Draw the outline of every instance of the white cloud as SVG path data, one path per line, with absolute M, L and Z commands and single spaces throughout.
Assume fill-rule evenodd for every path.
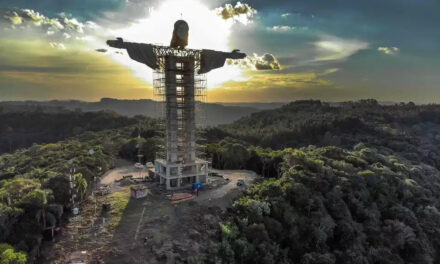
M 293 15 L 291 13 L 285 13 L 281 15 L 281 17 L 285 17 L 283 18 Z
M 333 36 L 324 35 L 326 36 L 322 36 L 320 40 L 314 43 L 317 54 L 314 61 L 326 61 L 343 60 L 358 52 L 358 51 L 368 49 L 369 43 L 358 40 L 352 39 L 344 39 Z
M 257 53 L 252 56 L 247 56 L 245 59 L 241 60 L 227 60 L 227 64 L 229 65 L 233 65 L 248 69 L 257 70 L 279 70 L 281 69 L 281 65 L 275 56 L 271 54 L 267 53 L 261 56 L 260 57 Z
M 79 33 L 83 33 L 84 24 L 80 22 L 75 18 L 72 18 L 70 19 L 66 17 L 65 16 L 63 21 L 66 26 L 67 27 Z
M 71 37 L 71 35 L 65 32 L 64 31 L 63 36 L 65 39 L 70 39 Z
M 23 23 L 23 21 L 22 17 L 17 14 L 16 12 L 12 12 L 12 13 L 4 15 L 4 18 L 8 20 L 14 25 L 19 25 Z
M 21 9 L 16 11 L 6 11 L 4 18 L 11 23 L 11 27 L 15 29 L 20 29 L 14 26 L 18 25 L 22 25 L 21 29 L 29 28 L 29 29 L 33 27 L 38 28 L 42 28 L 46 34 L 46 36 L 52 36 L 52 41 L 55 36 L 67 38 L 66 36 L 79 35 L 89 32 L 95 31 L 100 28 L 96 23 L 89 21 L 83 23 L 79 21 L 75 18 L 69 17 L 64 13 L 60 13 L 58 17 L 48 17 L 42 14 L 31 9 Z
M 244 24 L 246 24 L 250 22 L 252 17 L 257 13 L 257 10 L 251 7 L 250 5 L 239 2 L 237 2 L 235 6 L 226 3 L 224 7 L 220 7 L 216 9 L 216 13 L 221 17 L 226 20 L 228 19 L 232 19 L 240 22 Z
M 378 47 L 377 49 L 378 51 L 388 55 L 395 55 L 400 52 L 400 49 L 396 47 Z
M 269 29 L 267 30 L 278 32 L 288 32 L 296 30 L 306 30 L 309 28 L 307 27 L 299 27 L 283 25 L 277 25 L 275 26 L 266 28 Z
M 50 47 L 62 50 L 66 50 L 66 48 L 64 44 L 62 43 L 55 42 L 51 42 L 49 43 Z
M 288 26 L 282 25 L 276 25 L 278 26 L 274 26 L 268 29 L 279 32 L 285 32 L 295 30 L 295 27 Z

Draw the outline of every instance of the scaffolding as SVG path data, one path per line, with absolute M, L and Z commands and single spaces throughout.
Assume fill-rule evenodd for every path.
M 200 114 L 204 111 L 197 107 L 206 100 L 207 91 L 206 74 L 196 74 L 200 68 L 200 62 L 201 50 L 177 49 L 161 46 L 152 46 L 157 59 L 158 66 L 153 75 L 154 96 L 157 101 L 159 115 L 165 129 L 165 142 L 163 150 L 156 154 L 156 174 L 160 176 L 161 183 L 166 184 L 167 189 L 180 188 L 195 182 L 205 182 L 208 172 L 208 162 L 203 159 L 205 151 L 202 144 L 197 143 L 204 140 L 197 131 L 196 113 L 203 120 L 205 115 Z

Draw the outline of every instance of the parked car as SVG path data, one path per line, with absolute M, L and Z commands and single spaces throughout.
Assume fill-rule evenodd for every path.
M 237 186 L 244 186 L 245 184 L 244 180 L 242 179 L 238 179 L 237 182 Z
M 147 162 L 146 165 L 147 168 L 154 168 L 154 164 L 151 162 Z
M 140 169 L 142 169 L 144 166 L 140 163 L 135 163 L 134 167 Z

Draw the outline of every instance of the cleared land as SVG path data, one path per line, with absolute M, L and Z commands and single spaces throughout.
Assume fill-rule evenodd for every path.
M 97 201 L 92 197 L 83 205 L 81 214 L 73 219 L 65 226 L 53 245 L 48 245 L 43 251 L 44 263 L 67 263 L 72 260 L 84 260 L 90 263 L 181 263 L 185 260 L 197 257 L 200 253 L 209 243 L 210 237 L 218 230 L 218 226 L 222 221 L 222 211 L 232 204 L 233 199 L 242 192 L 236 184 L 238 179 L 243 179 L 248 186 L 258 177 L 255 173 L 248 171 L 217 171 L 222 177 L 209 177 L 209 183 L 194 199 L 173 205 L 169 199 L 171 193 L 165 190 L 155 182 L 138 183 L 148 187 L 150 193 L 146 198 L 138 199 L 130 198 L 130 187 L 136 185 L 132 180 L 121 180 L 123 176 L 130 175 L 134 177 L 144 176 L 139 170 L 128 166 L 122 166 L 108 172 L 101 178 L 100 186 L 108 186 L 109 193 L 101 196 L 95 196 Z M 103 212 L 101 206 L 105 203 L 111 204 L 111 211 Z

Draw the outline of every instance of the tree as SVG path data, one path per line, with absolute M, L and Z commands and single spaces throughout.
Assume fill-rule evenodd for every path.
M 26 264 L 27 262 L 27 257 L 26 253 L 17 251 L 11 246 L 8 244 L 2 243 L 4 244 L 0 244 L 0 264 Z

